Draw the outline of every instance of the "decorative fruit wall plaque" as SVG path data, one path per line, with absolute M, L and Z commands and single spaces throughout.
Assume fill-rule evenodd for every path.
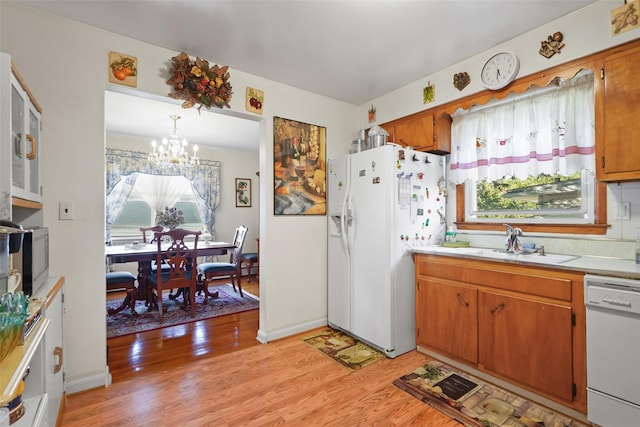
M 471 80 L 469 74 L 466 72 L 462 72 L 455 74 L 453 78 L 453 85 L 460 91 L 461 91 L 469 84 Z
M 429 81 L 426 86 L 423 89 L 423 104 L 426 104 L 431 102 L 434 101 L 435 97 L 435 84 L 431 84 Z
M 247 86 L 246 91 L 246 110 L 253 113 L 262 114 L 263 112 L 264 92 Z
M 136 57 L 112 51 L 113 52 L 109 52 L 109 67 L 108 72 L 109 78 L 109 82 L 125 85 L 133 87 L 137 87 L 137 59 Z

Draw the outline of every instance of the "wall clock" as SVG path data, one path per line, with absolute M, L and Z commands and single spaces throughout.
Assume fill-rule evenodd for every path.
M 497 90 L 506 86 L 514 80 L 519 70 L 519 59 L 513 52 L 500 52 L 489 58 L 483 67 L 481 73 L 481 81 L 484 87 L 491 90 Z

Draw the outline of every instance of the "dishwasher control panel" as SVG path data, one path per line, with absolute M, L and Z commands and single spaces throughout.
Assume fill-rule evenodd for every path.
M 585 275 L 585 304 L 588 306 L 605 308 L 632 313 L 640 314 L 640 281 L 626 279 L 589 275 Z

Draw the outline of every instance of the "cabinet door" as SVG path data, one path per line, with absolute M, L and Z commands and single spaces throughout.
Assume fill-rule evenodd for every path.
M 475 364 L 477 360 L 477 290 L 473 288 L 446 283 L 431 279 L 418 279 L 416 298 L 417 343 L 441 351 L 446 354 Z
M 16 77 L 12 73 L 11 78 L 11 134 L 10 138 L 11 150 L 11 167 L 12 195 L 25 200 L 37 202 L 41 202 L 40 157 L 40 113 L 31 100 L 28 93 L 22 86 Z
M 11 79 L 11 163 L 12 185 L 15 191 L 19 191 L 22 198 L 26 193 L 26 160 L 25 148 L 26 134 L 24 114 L 26 108 L 27 100 L 26 94 L 12 74 Z
M 528 386 L 571 403 L 573 397 L 572 376 L 572 311 L 570 307 L 557 305 L 484 291 L 479 291 L 478 299 L 479 364 L 488 370 L 523 383 Z
M 29 194 L 30 200 L 39 201 L 41 197 L 40 163 L 41 149 L 40 145 L 41 141 L 40 136 L 40 114 L 33 104 L 29 103 L 27 111 L 28 117 L 28 132 L 26 135 L 26 143 L 25 156 L 28 164 L 27 171 L 28 169 L 26 187 Z
M 445 112 L 436 115 L 433 144 L 425 148 L 425 150 L 437 154 L 449 154 L 451 151 L 451 131 L 452 117 Z
M 46 310 L 46 315 L 51 321 L 50 325 L 45 335 L 44 342 L 45 355 L 44 357 L 45 373 L 44 371 L 45 390 L 48 395 L 48 399 L 44 425 L 55 426 L 64 391 L 63 346 L 63 291 L 61 288 Z
M 632 124 L 637 122 L 640 111 L 640 86 L 637 82 L 637 72 L 640 68 L 640 47 L 609 57 L 605 59 L 604 99 L 603 116 L 604 114 L 603 153 L 601 160 L 597 158 L 599 178 L 610 180 L 640 179 L 640 144 L 634 143 L 640 140 L 640 127 Z
M 404 120 L 395 125 L 394 130 L 394 142 L 404 146 L 410 146 L 416 149 L 423 149 L 424 147 L 433 145 L 433 115 L 427 115 L 415 118 Z

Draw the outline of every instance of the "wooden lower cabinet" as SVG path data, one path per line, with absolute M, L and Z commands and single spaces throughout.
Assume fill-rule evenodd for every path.
M 425 254 L 416 254 L 416 340 L 418 349 L 441 355 L 581 412 L 586 414 L 586 372 L 585 323 L 583 293 L 583 273 L 511 263 Z
M 447 354 L 475 364 L 478 358 L 477 290 L 467 286 L 463 286 L 442 282 L 435 279 L 423 279 L 418 279 L 417 294 L 416 318 L 418 335 L 418 342 L 428 342 L 430 346 Z
M 555 396 L 565 401 L 571 401 L 573 397 L 572 388 L 572 310 L 570 306 L 552 304 L 491 292 L 479 291 L 478 326 L 478 353 L 479 365 L 488 370 L 529 386 L 541 392 Z

